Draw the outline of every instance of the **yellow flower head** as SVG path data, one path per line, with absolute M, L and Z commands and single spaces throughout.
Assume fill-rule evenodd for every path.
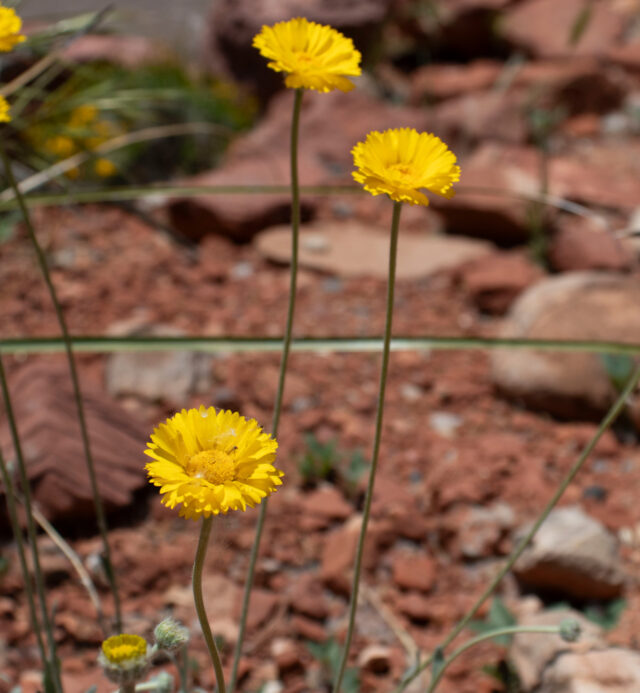
M 9 52 L 19 43 L 25 41 L 26 37 L 20 33 L 22 26 L 22 19 L 15 13 L 14 9 L 0 6 L 0 52 Z
M 110 177 L 116 174 L 117 168 L 114 163 L 110 160 L 106 158 L 97 158 L 94 164 L 94 171 L 99 177 L 106 178 Z
M 385 193 L 393 200 L 398 202 L 405 201 L 412 204 L 429 205 L 428 197 L 418 190 L 423 188 L 447 198 L 453 197 L 454 191 L 452 185 L 460 179 L 460 168 L 456 163 L 456 157 L 437 136 L 427 133 L 418 133 L 414 128 L 389 129 L 383 132 L 373 131 L 368 134 L 366 140 L 357 144 L 352 151 L 354 163 L 358 170 L 353 172 L 353 178 L 358 182 L 362 183 L 365 189 L 374 195 Z
M 182 503 L 179 515 L 192 519 L 225 513 L 258 504 L 281 484 L 282 472 L 273 466 L 277 444 L 276 440 L 262 430 L 254 419 L 247 420 L 238 413 L 201 407 L 197 409 L 183 410 L 155 428 L 145 453 L 154 459 L 146 465 L 150 483 L 160 487 L 163 503 L 170 508 Z
M 121 634 L 107 638 L 102 644 L 98 659 L 106 675 L 110 680 L 120 684 L 127 683 L 132 683 L 142 678 L 149 668 L 152 650 L 144 638 L 130 634 Z
M 65 135 L 56 135 L 46 139 L 43 146 L 46 151 L 60 158 L 66 158 L 72 155 L 76 150 L 76 146 L 72 138 Z
M 0 96 L 0 122 L 10 122 L 11 120 L 9 103 L 7 101 L 4 97 Z
M 95 121 L 98 115 L 98 111 L 97 107 L 91 104 L 82 104 L 82 105 L 75 107 L 72 111 L 69 118 L 69 125 L 72 127 L 79 127 L 87 125 Z
M 288 88 L 304 88 L 326 93 L 336 88 L 347 93 L 355 86 L 347 77 L 361 75 L 360 63 L 361 55 L 354 47 L 353 41 L 331 27 L 308 21 L 304 18 L 296 18 L 277 23 L 273 26 L 263 26 L 261 32 L 254 37 L 253 46 L 258 49 L 263 56 L 270 60 L 268 66 L 278 72 L 288 73 L 284 83 Z

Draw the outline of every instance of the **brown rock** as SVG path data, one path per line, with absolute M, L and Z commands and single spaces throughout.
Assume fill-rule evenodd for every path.
M 52 521 L 91 519 L 95 517 L 92 495 L 67 364 L 59 361 L 34 361 L 20 370 L 9 382 L 10 390 L 14 395 L 14 409 L 23 445 L 23 451 L 34 498 L 44 515 Z M 90 385 L 83 383 L 82 390 L 97 482 L 105 508 L 109 511 L 130 507 L 135 492 L 146 485 L 143 450 L 148 431 L 111 399 Z M 0 444 L 7 459 L 14 457 L 10 434 L 5 420 L 0 430 Z
M 482 145 L 469 157 L 462 162 L 463 175 L 460 189 L 454 198 L 450 200 L 433 197 L 432 204 L 443 216 L 448 230 L 469 236 L 486 238 L 509 246 L 528 239 L 529 232 L 527 210 L 530 204 L 513 198 L 519 194 L 535 194 L 538 190 L 539 153 L 534 148 L 507 147 L 493 143 Z
M 270 648 L 271 655 L 277 666 L 280 674 L 289 673 L 293 670 L 301 669 L 303 665 L 300 649 L 296 642 L 289 638 L 275 638 L 272 642 Z
M 582 35 L 576 44 L 572 46 L 571 33 L 576 21 L 585 7 L 583 0 L 563 0 L 562 4 L 554 0 L 525 0 L 506 11 L 501 27 L 501 34 L 513 43 L 525 48 L 538 57 L 557 57 L 573 55 L 602 55 L 620 39 L 625 25 L 625 18 L 623 14 L 612 7 L 612 3 L 599 1 L 592 3 L 592 15 Z
M 348 575 L 352 568 L 361 522 L 361 516 L 355 516 L 348 523 L 328 534 L 323 548 L 321 560 L 321 576 L 323 581 L 339 591 L 350 591 Z
M 525 289 L 534 284 L 544 276 L 542 269 L 533 263 L 525 253 L 515 251 L 495 254 L 470 263 L 460 271 L 463 284 L 470 293 L 473 301 L 481 310 L 495 314 L 504 314 L 515 300 Z
M 319 222 L 308 226 L 301 233 L 299 258 L 302 265 L 344 277 L 367 277 L 386 278 L 388 269 L 389 237 L 388 230 L 375 229 L 351 220 L 351 222 Z M 399 240 L 397 274 L 397 279 L 413 279 L 425 277 L 454 268 L 474 258 L 487 254 L 490 250 L 490 245 L 475 240 L 423 234 L 406 234 Z M 268 230 L 257 238 L 256 247 L 267 258 L 281 262 L 289 262 L 291 250 L 290 227 L 286 226 Z
M 343 520 L 349 517 L 352 512 L 352 507 L 335 487 L 327 485 L 320 488 L 306 495 L 302 502 L 302 508 L 303 512 L 321 516 L 331 520 Z
M 397 555 L 392 558 L 393 580 L 396 585 L 402 589 L 426 592 L 431 590 L 435 582 L 437 568 L 433 560 L 425 556 Z
M 634 255 L 632 249 L 610 233 L 587 220 L 575 218 L 566 220 L 555 234 L 550 245 L 548 256 L 551 266 L 558 271 L 597 270 L 628 271 L 634 263 Z
M 640 340 L 640 315 L 637 308 L 640 297 L 640 281 L 617 274 L 594 272 L 576 272 L 544 279 L 523 293 L 513 305 L 503 326 L 500 336 L 509 338 L 601 340 L 605 334 L 608 340 L 637 344 Z M 493 381 L 503 393 L 556 415 L 581 419 L 601 416 L 615 400 L 616 392 L 601 358 L 594 354 L 525 350 L 496 350 L 491 356 Z
M 263 25 L 269 25 L 294 17 L 303 16 L 312 21 L 330 25 L 354 40 L 357 49 L 365 51 L 370 43 L 378 37 L 379 29 L 392 4 L 391 0 L 355 0 L 345 3 L 335 0 L 282 0 L 276 3 L 266 3 L 259 0 L 221 0 L 216 2 L 209 24 L 208 51 L 209 65 L 215 74 L 225 73 L 248 85 L 258 94 L 264 98 L 283 86 L 282 74 L 276 74 L 267 67 L 267 62 L 252 45 L 252 39 L 260 30 Z
M 369 671 L 379 675 L 388 673 L 390 671 L 392 662 L 392 652 L 391 648 L 382 645 L 372 644 L 364 648 L 360 653 L 358 657 L 358 665 L 360 669 Z
M 489 507 L 479 506 L 464 507 L 461 512 L 454 512 L 451 521 L 452 528 L 456 535 L 454 542 L 455 549 L 466 559 L 478 559 L 496 555 L 499 551 L 499 546 L 508 533 L 514 527 L 515 517 L 512 507 L 505 503 L 498 502 Z

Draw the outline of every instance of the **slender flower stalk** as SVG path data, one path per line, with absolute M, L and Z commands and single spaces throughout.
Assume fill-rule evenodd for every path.
M 207 517 L 202 520 L 201 529 L 193 568 L 192 585 L 196 611 L 203 634 L 215 671 L 218 693 L 226 693 L 225 680 L 219 653 L 207 618 L 202 591 L 202 574 L 209 538 L 211 533 L 213 517 Z
M 48 659 L 45 660 L 49 676 L 56 691 L 62 693 L 62 688 L 57 657 L 57 650 L 53 631 L 53 627 L 46 602 L 43 574 L 39 558 L 35 525 L 33 517 L 30 488 L 26 467 L 18 432 L 3 362 L 0 357 L 0 386 L 16 456 L 20 481 L 22 489 L 26 514 L 27 532 L 32 559 L 35 587 L 48 649 Z M 7 498 L 16 499 L 11 495 L 8 483 L 6 489 Z M 28 571 L 25 575 L 25 585 L 29 580 Z M 38 638 L 40 642 L 40 630 L 37 630 Z
M 285 383 L 291 344 L 297 289 L 297 278 L 299 261 L 300 193 L 298 171 L 298 150 L 299 126 L 303 89 L 296 89 L 294 98 L 290 146 L 291 191 L 292 198 L 291 219 L 292 230 L 291 239 L 291 261 L 288 306 L 278 381 L 271 428 L 273 436 L 277 436 L 283 401 Z M 268 505 L 266 499 L 260 509 L 250 556 L 241 609 L 238 637 L 235 648 L 229 687 L 230 693 L 234 691 L 237 680 L 237 675 L 246 629 L 246 625 L 257 561 Z
M 385 327 L 375 429 L 373 449 L 368 482 L 364 504 L 361 528 L 357 545 L 351 592 L 347 633 L 342 656 L 335 680 L 333 689 L 336 693 L 340 691 L 355 627 L 355 619 L 358 601 L 358 595 L 364 549 L 373 495 L 381 441 L 383 425 L 385 396 L 390 354 L 390 348 L 392 329 L 398 237 L 401 208 L 401 202 L 394 202 L 390 242 Z
M 355 560 L 350 600 L 347 632 L 343 651 L 334 682 L 333 693 L 340 693 L 354 632 L 363 557 L 379 458 L 383 424 L 385 398 L 391 343 L 400 212 L 402 203 L 425 206 L 429 204 L 428 197 L 419 189 L 424 188 L 448 198 L 454 195 L 453 184 L 460 179 L 460 169 L 456 162 L 456 157 L 439 138 L 432 134 L 420 133 L 410 127 L 369 133 L 365 141 L 357 143 L 352 152 L 356 169 L 352 175 L 371 195 L 386 194 L 394 203 L 390 239 L 385 328 L 372 457 Z
M 10 521 L 17 548 L 21 570 L 23 575 L 32 630 L 35 635 L 43 666 L 46 670 L 49 666 L 34 598 L 31 576 L 27 565 L 22 531 L 18 519 L 16 504 L 16 494 L 10 474 L 1 451 L 0 452 L 0 472 L 5 492 Z
M 34 248 L 40 268 L 51 298 L 62 334 L 71 377 L 83 445 L 98 527 L 102 540 L 104 565 L 114 601 L 115 619 L 115 629 L 119 632 L 121 628 L 121 607 L 116 577 L 111 556 L 105 512 L 99 492 L 84 410 L 81 388 L 71 341 L 65 318 L 48 268 L 46 257 L 38 241 L 32 221 L 21 192 L 13 174 L 11 163 L 0 140 L 0 157 L 3 162 L 6 176 L 15 195 L 31 242 Z
M 503 566 L 473 605 L 440 645 L 437 651 L 443 651 L 465 628 L 490 595 L 492 594 L 532 540 L 542 525 L 590 456 L 601 437 L 612 425 L 623 410 L 629 397 L 640 381 L 640 364 L 634 371 L 624 389 L 601 422 L 596 432 L 567 474 L 531 528 L 514 549 Z M 432 654 L 416 666 L 410 675 L 403 679 L 394 693 L 400 693 L 433 662 L 434 654 Z
M 551 625 L 547 626 L 517 626 L 517 625 L 497 629 L 489 631 L 470 639 L 453 652 L 452 655 L 445 660 L 434 675 L 426 693 L 433 693 L 444 675 L 448 667 L 461 655 L 469 649 L 488 640 L 503 636 L 510 636 L 520 634 L 560 635 L 562 631 L 562 625 L 555 626 Z

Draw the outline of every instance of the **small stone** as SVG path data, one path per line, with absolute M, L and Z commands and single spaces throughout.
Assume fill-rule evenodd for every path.
M 587 652 L 562 654 L 545 670 L 540 689 L 540 693 L 553 693 L 557 692 L 568 693 L 610 693 L 640 691 L 640 653 L 626 649 L 609 648 L 602 650 L 595 650 Z
M 457 430 L 463 423 L 463 419 L 459 415 L 446 412 L 434 411 L 429 416 L 429 424 L 431 428 L 445 438 L 453 438 Z
M 333 486 L 326 485 L 306 495 L 302 501 L 302 512 L 328 518 L 331 520 L 343 520 L 349 517 L 353 510 L 351 506 L 344 498 L 340 492 Z
M 271 655 L 276 663 L 280 674 L 291 672 L 292 670 L 303 667 L 301 660 L 299 649 L 295 641 L 289 638 L 275 638 L 272 642 L 270 647 Z
M 411 590 L 417 590 L 423 592 L 429 592 L 433 587 L 436 576 L 436 566 L 433 560 L 425 556 L 404 556 L 400 555 L 392 558 L 393 574 L 393 580 L 396 585 L 402 589 Z
M 293 616 L 290 621 L 292 631 L 305 639 L 311 640 L 315 642 L 325 642 L 328 636 L 325 628 L 316 621 L 300 616 Z
M 400 612 L 408 616 L 411 620 L 419 623 L 423 623 L 430 620 L 432 613 L 431 604 L 429 598 L 425 597 L 421 594 L 416 592 L 408 592 L 397 598 L 396 605 Z

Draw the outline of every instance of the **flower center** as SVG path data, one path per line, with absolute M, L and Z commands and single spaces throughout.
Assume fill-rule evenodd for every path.
M 303 69 L 307 69 L 313 66 L 313 64 L 315 61 L 315 57 L 307 52 L 301 52 L 295 54 L 296 63 L 298 68 Z
M 126 634 L 117 635 L 109 638 L 102 643 L 102 649 L 105 656 L 110 663 L 116 664 L 143 656 L 147 653 L 147 643 L 141 636 Z
M 404 163 L 398 163 L 390 166 L 390 172 L 398 184 L 411 186 L 414 182 L 415 178 L 415 171 L 411 165 Z
M 236 468 L 233 458 L 227 453 L 221 450 L 208 449 L 200 452 L 192 456 L 189 460 L 186 466 L 186 471 L 191 477 L 202 478 L 213 484 L 224 484 L 225 482 L 234 480 Z

